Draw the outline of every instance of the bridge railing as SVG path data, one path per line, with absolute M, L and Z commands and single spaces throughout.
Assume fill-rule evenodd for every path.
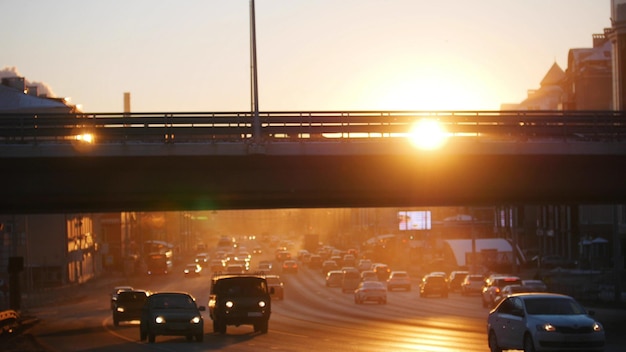
M 626 113 L 619 111 L 387 111 L 288 111 L 259 112 L 260 128 L 263 140 L 303 139 L 332 140 L 339 138 L 405 137 L 415 122 L 421 119 L 437 120 L 448 133 L 457 136 L 470 136 L 491 139 L 504 139 L 523 140 L 537 138 L 544 138 L 564 140 L 624 140 L 626 136 Z M 175 113 L 158 112 L 154 113 L 88 113 L 66 114 L 0 114 L 0 143 L 13 143 L 72 142 L 89 134 L 95 138 L 96 143 L 166 143 L 222 141 L 247 141 L 253 137 L 253 115 L 249 112 L 181 112 Z

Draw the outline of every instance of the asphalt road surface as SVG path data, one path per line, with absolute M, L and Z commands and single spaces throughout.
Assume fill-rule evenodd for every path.
M 256 351 L 261 350 L 284 351 L 348 351 L 363 352 L 386 351 L 488 351 L 485 327 L 488 310 L 482 307 L 480 296 L 464 296 L 454 292 L 447 298 L 434 297 L 420 298 L 417 293 L 417 283 L 410 292 L 400 291 L 388 292 L 388 304 L 369 303 L 356 305 L 352 293 L 342 293 L 340 288 L 326 288 L 320 270 L 301 268 L 297 274 L 281 274 L 285 284 L 285 300 L 274 301 L 268 334 L 254 333 L 251 325 L 229 326 L 225 335 L 213 333 L 208 311 L 203 313 L 205 321 L 205 336 L 203 342 L 188 341 L 183 337 L 158 336 L 154 345 L 139 340 L 138 322 L 124 323 L 117 327 L 113 325 L 110 308 L 109 293 L 115 285 L 127 284 L 152 291 L 183 291 L 191 293 L 200 305 L 207 305 L 210 274 L 205 272 L 198 278 L 185 278 L 181 270 L 168 275 L 149 278 L 143 275 L 128 278 L 108 275 L 76 288 L 43 293 L 30 299 L 32 307 L 27 309 L 28 314 L 39 320 L 19 338 L 3 342 L 2 350 L 25 351 L 112 351 L 120 352 L 141 351 Z M 605 352 L 626 351 L 623 326 L 626 319 L 623 311 L 606 308 L 600 308 L 597 318 L 607 326 L 608 345 Z

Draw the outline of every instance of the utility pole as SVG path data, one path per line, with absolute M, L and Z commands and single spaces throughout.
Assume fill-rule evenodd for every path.
M 261 129 L 259 113 L 258 96 L 258 87 L 257 64 L 256 43 L 255 4 L 254 0 L 250 0 L 250 13 L 251 57 L 251 95 L 253 119 L 253 140 L 255 144 L 259 144 L 261 141 Z

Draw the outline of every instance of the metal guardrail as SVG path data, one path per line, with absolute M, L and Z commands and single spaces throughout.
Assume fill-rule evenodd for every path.
M 260 119 L 261 141 L 293 139 L 333 140 L 344 138 L 390 137 L 405 137 L 415 122 L 424 119 L 436 120 L 450 134 L 456 136 L 472 136 L 490 139 L 525 140 L 536 138 L 544 138 L 564 140 L 617 141 L 626 139 L 626 112 L 618 111 L 370 111 L 318 111 L 284 112 L 259 112 Z M 229 141 L 247 141 L 253 138 L 253 116 L 251 112 L 182 112 L 178 113 L 157 112 L 153 113 L 99 113 L 55 114 L 0 114 L 0 144 L 52 142 L 72 142 L 88 135 L 95 137 L 95 143 L 151 142 L 156 143 Z

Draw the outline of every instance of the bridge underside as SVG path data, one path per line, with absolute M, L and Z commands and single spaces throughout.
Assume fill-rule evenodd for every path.
M 152 157 L 77 157 L 1 158 L 0 213 L 38 213 L 175 210 L 339 207 L 433 206 L 549 203 L 626 203 L 626 156 L 542 155 L 465 155 L 442 158 L 389 155 L 350 156 L 306 155 L 179 156 Z

